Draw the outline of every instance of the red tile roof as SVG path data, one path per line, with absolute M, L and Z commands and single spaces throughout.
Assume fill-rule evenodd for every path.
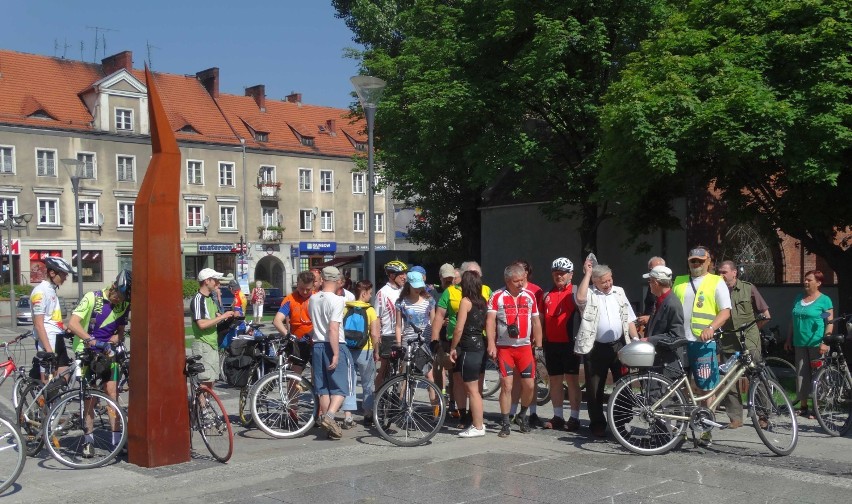
M 155 73 L 155 79 L 171 124 L 179 141 L 201 142 L 239 146 L 239 138 L 246 138 L 246 147 L 275 151 L 349 157 L 358 152 L 344 133 L 361 141 L 366 141 L 364 120 L 352 121 L 348 110 L 267 99 L 265 112 L 261 112 L 253 97 L 220 94 L 218 100 L 214 100 L 195 76 Z M 51 129 L 94 131 L 92 117 L 81 98 L 81 93 L 106 76 L 102 65 L 4 50 L 0 50 L 0 123 Z M 268 142 L 257 142 L 249 128 L 268 134 Z M 302 145 L 294 129 L 301 135 L 314 137 L 314 146 Z M 144 71 L 133 69 L 131 74 L 145 85 Z M 55 120 L 28 116 L 40 111 L 50 116 Z M 328 130 L 329 120 L 335 121 L 335 133 Z M 188 125 L 198 133 L 179 131 Z

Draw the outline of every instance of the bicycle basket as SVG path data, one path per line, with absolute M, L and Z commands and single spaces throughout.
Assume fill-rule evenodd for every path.
M 414 352 L 414 356 L 413 363 L 416 370 L 421 373 L 426 374 L 432 369 L 434 358 L 428 346 L 426 345 L 420 345 Z
M 622 348 L 618 353 L 619 359 L 623 365 L 631 368 L 650 367 L 654 365 L 655 350 L 654 345 L 648 342 L 640 342 L 631 343 Z

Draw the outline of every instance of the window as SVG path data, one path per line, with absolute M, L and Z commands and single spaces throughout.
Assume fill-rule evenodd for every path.
M 302 209 L 304 210 L 300 210 L 300 231 L 312 231 L 313 214 L 312 210 L 306 210 Z
M 384 233 L 384 213 L 378 213 L 374 215 L 374 233 Z
M 11 216 L 15 215 L 16 211 L 16 198 L 0 198 L 0 220 L 5 220 L 7 216 Z
M 320 170 L 320 192 L 333 192 L 333 180 L 332 171 L 326 170 Z
M 38 225 L 60 225 L 59 214 L 59 203 L 58 199 L 50 198 L 37 198 L 38 206 Z
M 365 194 L 365 189 L 364 185 L 365 181 L 365 177 L 363 173 L 352 173 L 352 194 Z
M 96 159 L 94 153 L 78 152 L 76 157 L 78 161 L 82 162 L 83 164 L 81 168 L 82 176 L 89 179 L 96 179 Z
M 126 202 L 118 201 L 118 228 L 127 228 L 133 226 L 134 216 L 134 203 Z
M 134 166 L 134 156 L 129 156 L 117 155 L 117 181 L 135 181 Z
M 219 225 L 220 229 L 227 230 L 236 230 L 236 206 L 219 206 Z
M 78 214 L 79 223 L 84 226 L 97 226 L 97 201 L 79 201 Z
M 81 273 L 83 282 L 99 282 L 103 281 L 103 256 L 102 251 L 83 250 L 83 254 L 81 258 L 81 264 L 82 268 Z M 72 250 L 72 263 L 76 268 L 77 262 L 77 255 L 76 250 Z
M 10 146 L 0 146 L 0 173 L 14 173 L 14 147 Z
M 129 109 L 115 108 L 115 115 L 116 131 L 133 131 L 133 110 Z
M 300 139 L 301 144 L 305 146 L 309 146 L 312 147 L 315 145 L 314 138 L 315 137 L 311 137 L 303 136 Z
M 219 187 L 235 187 L 234 167 L 235 167 L 234 163 L 219 162 Z
M 321 231 L 333 231 L 333 211 L 329 210 L 323 210 L 320 215 L 321 217 Z
M 37 171 L 37 176 L 46 176 L 55 177 L 57 176 L 56 167 L 56 150 L 36 149 Z
M 299 168 L 299 191 L 308 192 L 312 191 L 312 169 Z
M 259 169 L 259 175 L 258 173 L 259 180 L 259 184 L 272 183 L 276 183 L 275 170 L 275 166 L 262 165 Z
M 365 220 L 365 216 L 364 212 L 354 212 L 353 217 L 353 232 L 364 232 L 365 230 L 364 226 Z
M 268 142 L 268 135 L 270 135 L 266 132 L 255 132 L 254 136 L 256 141 L 261 142 Z
M 187 205 L 187 228 L 192 229 L 203 229 L 203 213 L 204 207 L 201 205 L 194 205 L 190 204 L 192 205 Z
M 379 195 L 384 194 L 384 189 L 382 185 L 382 180 L 379 175 L 374 175 L 373 186 L 374 194 L 375 194 Z
M 264 227 L 279 227 L 281 224 L 279 220 L 278 212 L 276 208 L 268 207 L 262 207 L 262 223 Z
M 187 183 L 190 184 L 203 185 L 203 161 L 195 160 L 187 160 Z

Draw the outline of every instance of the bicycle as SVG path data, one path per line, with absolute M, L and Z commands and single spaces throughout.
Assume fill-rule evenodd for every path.
M 21 473 L 25 465 L 26 460 L 24 444 L 19 429 L 5 418 L 0 415 L 0 494 L 13 485 Z
M 116 389 L 118 394 L 118 402 L 126 413 L 129 403 L 130 375 L 130 352 L 126 345 L 126 339 L 125 335 L 120 335 L 118 343 L 113 345 L 113 349 L 115 360 L 119 367 L 119 377 L 116 385 Z
M 446 406 L 443 394 L 434 383 L 425 378 L 433 359 L 431 352 L 419 332 L 418 337 L 405 343 L 405 346 L 394 345 L 391 350 L 389 375 L 376 393 L 373 408 L 374 424 L 381 437 L 395 445 L 408 447 L 421 445 L 429 441 L 442 427 L 446 416 Z
M 23 345 L 22 340 L 32 337 L 34 331 L 30 330 L 15 337 L 12 341 L 6 342 L 0 342 L 6 355 L 6 360 L 0 363 L 0 387 L 11 376 L 15 374 L 12 397 L 13 407 L 17 407 L 23 390 L 31 381 L 26 367 L 20 366 L 17 363 L 23 361 Z M 14 345 L 14 350 L 10 350 L 10 345 Z
M 276 352 L 277 362 L 276 368 L 256 381 L 249 392 L 249 401 L 251 409 L 251 416 L 262 431 L 275 438 L 285 439 L 298 437 L 308 431 L 314 424 L 317 418 L 319 404 L 312 383 L 300 374 L 290 371 L 294 365 L 304 368 L 306 361 L 291 354 L 289 350 L 294 343 L 291 336 L 277 338 L 287 343 L 279 345 Z
M 219 397 L 208 387 L 200 382 L 198 375 L 205 370 L 203 363 L 197 362 L 201 359 L 201 355 L 194 355 L 186 358 L 184 373 L 188 381 L 188 406 L 190 422 L 190 445 L 192 449 L 192 431 L 197 431 L 208 450 L 215 459 L 223 463 L 229 460 L 233 452 L 233 432 L 229 418 Z
M 47 380 L 44 384 L 39 380 L 29 380 L 21 393 L 20 399 L 16 409 L 16 420 L 22 432 L 27 456 L 36 456 L 43 447 L 43 422 L 46 417 L 53 402 L 69 389 L 75 373 L 75 364 L 56 374 L 58 357 L 55 353 L 38 351 L 33 361 L 33 366 L 44 367 Z
M 770 329 L 764 329 L 760 331 L 761 343 L 761 351 L 767 371 L 785 390 L 789 394 L 795 394 L 797 373 L 794 365 L 787 360 L 781 357 L 769 355 L 773 349 L 780 341 L 779 329 L 777 325 Z
M 278 351 L 277 344 L 279 337 L 275 336 L 265 336 L 259 331 L 265 324 L 247 324 L 249 334 L 253 335 L 253 339 L 237 338 L 232 341 L 229 350 L 230 354 L 238 365 L 232 374 L 227 359 L 223 363 L 223 372 L 228 380 L 229 385 L 240 388 L 238 414 L 241 424 L 245 427 L 250 427 L 253 422 L 249 393 L 253 385 L 277 366 L 278 362 L 276 356 Z M 243 359 L 245 363 L 236 359 Z
M 813 380 L 813 391 L 815 416 L 822 429 L 831 436 L 844 436 L 852 427 L 852 376 L 842 348 L 846 337 L 840 331 L 836 331 L 830 335 L 823 338 L 823 343 L 829 346 L 830 350 L 818 361 L 819 368 Z M 847 334 L 852 334 L 852 314 L 847 314 L 826 322 L 832 324 L 839 322 L 846 322 Z
M 677 378 L 671 379 L 653 369 L 654 345 L 646 342 L 631 343 L 618 352 L 622 363 L 628 367 L 641 369 L 625 376 L 616 383 L 607 406 L 607 422 L 616 440 L 628 450 L 638 454 L 649 455 L 665 453 L 683 441 L 686 428 L 691 428 L 694 444 L 699 445 L 695 434 L 728 427 L 716 421 L 714 411 L 730 390 L 735 387 L 744 375 L 749 379 L 748 408 L 753 425 L 762 442 L 776 455 L 788 455 L 794 450 L 798 439 L 798 429 L 796 417 L 789 399 L 781 386 L 767 373 L 763 364 L 755 361 L 750 351 L 745 345 L 745 331 L 763 317 L 759 318 L 732 331 L 717 330 L 714 336 L 718 339 L 724 334 L 737 335 L 744 350 L 719 367 L 727 370 L 714 389 L 699 396 L 695 395 L 689 382 L 689 375 L 678 360 Z M 686 339 L 670 345 L 658 344 L 672 351 L 686 345 Z M 715 396 L 708 408 L 699 403 Z
M 64 465 L 77 469 L 83 469 L 100 467 L 112 461 L 123 451 L 127 440 L 127 416 L 117 401 L 96 387 L 97 372 L 90 374 L 98 359 L 105 358 L 105 354 L 101 353 L 90 347 L 84 347 L 82 351 L 76 352 L 74 361 L 68 370 L 73 370 L 78 386 L 75 390 L 69 390 L 53 401 L 43 424 L 43 440 L 51 456 Z M 113 361 L 109 360 L 105 364 L 110 367 Z

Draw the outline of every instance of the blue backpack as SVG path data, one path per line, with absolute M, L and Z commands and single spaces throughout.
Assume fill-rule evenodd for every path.
M 366 345 L 370 337 L 365 307 L 360 307 L 350 306 L 346 314 L 343 319 L 343 326 L 345 341 L 348 348 L 353 349 L 363 349 Z

